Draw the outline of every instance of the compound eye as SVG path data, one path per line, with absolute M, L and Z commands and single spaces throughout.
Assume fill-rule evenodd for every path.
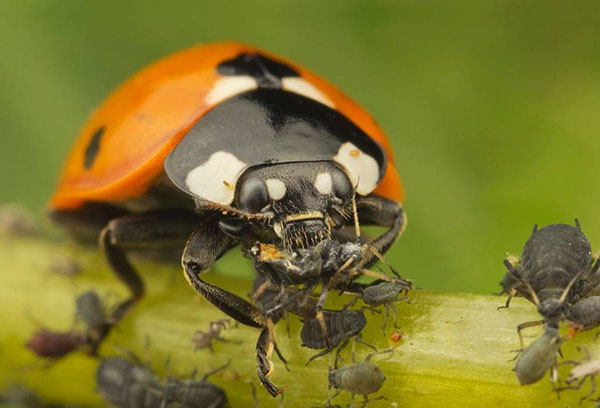
M 339 198 L 345 202 L 351 199 L 353 191 L 353 189 L 349 179 L 341 170 L 337 170 L 332 172 L 332 185 L 335 196 Z
M 268 192 L 265 184 L 261 179 L 255 178 L 246 179 L 240 187 L 238 195 L 238 200 L 239 208 L 249 213 L 258 213 L 270 203 Z

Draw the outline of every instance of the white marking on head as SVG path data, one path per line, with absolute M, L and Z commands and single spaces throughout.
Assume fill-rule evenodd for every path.
M 281 199 L 285 196 L 286 192 L 286 186 L 281 180 L 277 179 L 270 178 L 265 181 L 269 195 L 271 199 L 276 201 Z
M 190 171 L 186 178 L 186 184 L 192 193 L 204 199 L 221 204 L 228 205 L 233 202 L 236 183 L 241 173 L 248 165 L 241 161 L 234 155 L 228 152 L 219 151 L 212 154 L 208 160 Z
M 331 174 L 327 172 L 323 172 L 318 174 L 315 181 L 314 186 L 318 192 L 324 195 L 328 195 L 332 193 L 332 179 Z
M 376 160 L 369 155 L 363 152 L 350 142 L 346 142 L 340 146 L 337 155 L 332 159 L 341 165 L 346 171 L 351 182 L 356 188 L 357 193 L 364 196 L 369 194 L 376 188 L 379 177 L 379 166 Z
M 324 94 L 313 85 L 307 81 L 300 77 L 286 77 L 282 79 L 282 85 L 283 89 L 288 91 L 293 92 L 317 101 L 332 108 L 336 105 Z
M 233 96 L 250 90 L 257 89 L 258 85 L 256 81 L 253 77 L 245 75 L 238 76 L 230 76 L 224 77 L 218 80 L 210 91 L 205 97 L 205 101 L 209 104 L 213 105 Z

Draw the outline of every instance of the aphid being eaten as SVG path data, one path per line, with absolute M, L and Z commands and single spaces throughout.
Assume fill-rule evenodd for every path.
M 593 262 L 589 243 L 576 220 L 575 226 L 563 224 L 552 224 L 538 230 L 536 225 L 531 235 L 524 247 L 520 265 L 513 260 L 506 258 L 504 263 L 512 277 L 516 278 L 520 282 L 514 289 L 535 304 L 543 320 L 524 323 L 517 326 L 522 349 L 523 345 L 521 330 L 525 328 L 544 323 L 548 326 L 558 328 L 560 322 L 570 306 L 569 302 L 576 301 L 578 295 L 583 297 L 600 283 L 595 275 L 600 265 L 599 261 Z M 505 307 L 509 306 L 512 295 L 509 295 Z
M 520 351 L 517 360 L 514 370 L 518 380 L 521 385 L 527 385 L 535 383 L 541 379 L 548 370 L 556 370 L 557 364 L 556 358 L 562 341 L 557 329 L 548 325 L 542 335 L 524 349 Z

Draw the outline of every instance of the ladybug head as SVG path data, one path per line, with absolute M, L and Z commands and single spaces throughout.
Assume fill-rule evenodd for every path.
M 332 226 L 342 226 L 351 215 L 351 201 L 354 190 L 348 177 L 335 162 L 320 161 L 312 162 L 286 163 L 254 167 L 247 170 L 237 183 L 235 200 L 233 206 L 247 213 L 268 216 L 271 221 L 270 226 L 286 248 L 310 247 L 325 239 L 330 238 Z

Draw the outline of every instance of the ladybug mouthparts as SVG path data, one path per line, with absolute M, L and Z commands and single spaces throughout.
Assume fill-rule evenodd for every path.
M 285 223 L 282 230 L 282 240 L 284 248 L 293 250 L 299 248 L 306 248 L 315 246 L 322 241 L 331 238 L 331 234 L 329 226 L 323 218 L 318 219 L 314 218 L 307 219 L 303 217 L 299 220 Z M 288 217 L 289 219 L 293 217 Z

